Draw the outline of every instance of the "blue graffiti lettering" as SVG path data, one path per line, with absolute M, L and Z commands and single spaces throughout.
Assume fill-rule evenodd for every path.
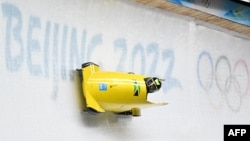
M 103 40 L 102 42 L 102 34 L 98 34 L 94 36 L 93 36 L 88 46 L 87 57 L 87 61 L 90 61 L 91 57 L 92 54 L 94 50 L 98 45 L 102 44 Z
M 159 45 L 156 43 L 152 43 L 148 45 L 147 48 L 147 55 L 148 57 L 151 53 L 153 56 L 153 57 L 152 61 L 150 65 L 149 73 L 147 73 L 153 76 L 156 75 L 157 61 L 158 63 L 159 55 Z
M 56 23 L 54 26 L 53 39 L 54 39 L 53 42 L 54 40 L 53 45 L 53 56 L 52 60 L 53 68 L 53 88 L 52 99 L 56 100 L 55 99 L 57 98 L 58 90 L 58 70 L 59 72 L 58 67 L 58 36 L 59 28 L 59 24 Z
M 6 57 L 5 55 L 6 61 L 6 66 L 9 71 L 16 71 L 20 70 L 21 66 L 22 66 L 24 57 L 23 52 L 24 52 L 23 43 L 21 36 L 22 24 L 22 18 L 20 10 L 17 7 L 7 3 L 3 3 L 2 5 L 2 9 L 3 15 L 7 18 L 6 27 L 6 40 L 5 51 Z M 18 45 L 19 49 L 16 49 L 16 47 L 14 52 L 14 48 L 12 46 L 13 42 L 14 44 L 15 42 L 17 47 Z M 16 50 L 19 50 L 19 52 L 16 52 Z M 12 24 L 17 23 L 14 25 Z M 15 19 L 15 23 L 14 21 Z M 13 37 L 13 41 L 12 39 Z
M 86 43 L 87 41 L 86 40 L 87 34 L 85 30 L 82 32 L 81 48 L 81 62 L 85 62 L 84 58 L 85 56 L 84 57 L 86 47 Z
M 62 43 L 61 52 L 61 76 L 62 80 L 66 80 L 66 48 L 67 42 L 68 28 L 67 26 L 64 26 L 63 31 Z
M 70 59 L 69 64 L 70 68 L 74 68 L 74 65 L 79 66 L 80 63 L 81 65 L 79 54 L 77 42 L 77 35 L 76 30 L 74 27 L 71 32 L 71 36 L 70 51 L 70 56 L 69 61 Z M 73 72 L 71 71 L 73 73 L 70 73 L 70 79 L 73 80 L 74 78 Z
M 170 49 L 167 49 L 163 51 L 162 55 L 162 59 L 165 61 L 170 60 L 170 62 L 165 73 L 165 77 L 164 77 L 166 80 L 166 85 L 163 85 L 163 89 L 165 93 L 166 92 L 172 88 L 176 87 L 181 88 L 182 88 L 181 84 L 180 83 L 177 79 L 172 77 L 172 73 L 174 66 L 175 60 L 174 51 Z
M 118 50 L 121 50 L 121 56 L 119 60 L 119 65 L 117 67 L 117 71 L 122 71 L 124 68 L 124 66 L 127 54 L 127 49 L 126 40 L 122 38 L 118 38 L 114 41 L 113 45 L 114 43 L 114 49 L 117 54 Z
M 138 64 L 134 64 L 135 60 L 140 59 L 141 59 L 141 64 L 140 62 L 141 66 L 141 72 L 139 73 L 144 74 L 145 72 L 145 57 L 144 50 L 141 44 L 137 44 L 133 49 L 132 53 L 131 60 L 132 71 L 136 70 L 134 68 L 135 65 L 138 66 Z
M 44 45 L 44 75 L 47 79 L 49 76 L 49 52 L 50 54 L 49 49 L 50 39 L 49 41 L 50 37 L 50 30 L 51 24 L 52 23 L 48 22 L 47 21 L 45 30 Z
M 32 75 L 40 75 L 42 74 L 41 67 L 39 64 L 33 64 L 32 59 L 33 61 L 32 57 L 32 53 L 35 52 L 39 52 L 40 50 L 40 45 L 38 40 L 31 38 L 35 36 L 33 36 L 33 32 L 35 29 L 39 29 L 41 28 L 40 19 L 36 17 L 31 16 L 29 22 L 29 27 L 27 37 L 27 63 L 29 70 Z
M 21 11 L 16 6 L 6 3 L 2 3 L 2 9 L 3 15 L 6 19 L 5 55 L 7 71 L 13 72 L 14 71 L 20 71 L 25 64 L 31 76 L 42 76 L 46 78 L 51 78 L 53 85 L 51 99 L 56 100 L 58 96 L 58 89 L 59 79 L 74 81 L 74 74 L 72 70 L 80 67 L 82 63 L 91 61 L 99 48 L 103 43 L 103 37 L 102 33 L 95 34 L 87 38 L 88 35 L 86 30 L 81 31 L 81 37 L 79 37 L 79 30 L 73 27 L 62 26 L 58 23 L 53 23 L 50 21 L 43 22 L 38 16 L 29 16 L 27 28 L 27 31 L 22 31 L 23 25 Z M 154 76 L 156 75 L 161 76 L 161 74 L 156 74 L 156 70 L 159 69 L 158 61 L 162 57 L 162 61 L 169 63 L 163 75 L 167 82 L 163 89 L 165 93 L 172 88 L 181 87 L 180 82 L 172 76 L 175 60 L 174 51 L 170 49 L 165 50 L 162 52 L 158 43 L 152 42 L 144 46 L 139 42 L 130 48 L 128 46 L 127 41 L 124 37 L 119 37 L 112 41 L 113 45 L 113 50 L 118 54 L 119 52 L 118 64 L 116 67 L 117 71 L 124 71 L 125 64 L 129 61 L 129 68 L 125 68 L 131 71 L 138 71 L 134 69 L 138 69 L 142 75 L 146 73 Z M 27 45 L 27 51 L 24 47 L 23 41 L 26 41 Z M 101 60 L 98 62 L 94 62 L 101 66 L 103 62 Z M 44 29 L 43 39 L 39 38 Z M 25 40 L 21 35 L 27 35 Z M 150 60 L 145 56 L 150 56 Z

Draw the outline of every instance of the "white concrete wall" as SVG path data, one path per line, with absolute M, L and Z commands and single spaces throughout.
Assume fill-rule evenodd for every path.
M 206 140 L 223 141 L 223 124 L 250 124 L 250 39 L 236 36 L 198 24 L 191 19 L 187 19 L 173 14 L 143 7 L 132 2 L 109 0 L 102 1 L 96 0 L 45 0 L 41 1 L 35 0 L 20 1 L 16 0 L 1 0 L 0 15 L 0 140 L 42 140 L 121 140 L 158 140 L 193 141 Z M 142 116 L 138 118 L 119 116 L 110 113 L 97 115 L 91 115 L 81 112 L 82 98 L 79 80 L 72 70 L 80 67 L 82 62 L 92 61 L 98 64 L 105 70 L 131 72 L 161 77 L 166 79 L 163 89 L 157 93 L 149 96 L 150 101 L 164 101 L 170 104 L 166 106 L 142 110 Z

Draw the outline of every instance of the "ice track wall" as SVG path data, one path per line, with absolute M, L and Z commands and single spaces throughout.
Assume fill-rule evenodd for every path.
M 59 0 L 49 1 L 27 0 L 23 1 L 13 0 L 1 0 L 0 5 L 0 140 L 33 140 L 80 140 L 156 140 L 193 141 L 206 140 L 223 141 L 223 124 L 250 124 L 250 39 L 240 37 L 198 24 L 194 20 L 181 17 L 177 15 L 143 7 L 132 2 L 106 0 L 102 1 L 94 0 Z M 150 101 L 166 101 L 170 105 L 142 110 L 142 116 L 138 118 L 119 116 L 110 113 L 95 115 L 81 112 L 83 104 L 79 78 L 74 72 L 75 68 L 80 68 L 82 63 L 89 61 L 97 63 L 105 70 L 132 72 L 160 77 L 165 79 L 163 90 L 149 96 Z

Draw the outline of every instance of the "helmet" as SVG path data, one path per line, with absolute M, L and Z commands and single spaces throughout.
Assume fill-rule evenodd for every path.
M 148 93 L 152 93 L 159 90 L 161 87 L 161 82 L 159 78 L 153 77 L 147 77 L 149 78 L 145 78 L 146 88 L 147 86 L 147 91 Z

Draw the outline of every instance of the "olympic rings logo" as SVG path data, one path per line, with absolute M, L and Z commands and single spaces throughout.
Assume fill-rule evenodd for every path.
M 209 98 L 209 100 L 212 106 L 213 107 L 217 109 L 221 109 L 225 99 L 228 106 L 232 111 L 237 112 L 240 110 L 242 103 L 242 98 L 248 94 L 249 86 L 249 71 L 247 63 L 243 60 L 240 59 L 236 61 L 232 68 L 229 59 L 225 56 L 220 56 L 217 60 L 215 64 L 215 66 L 213 60 L 209 52 L 205 51 L 204 51 L 200 53 L 197 64 L 197 75 L 199 83 L 201 87 L 207 94 Z M 213 89 L 213 85 L 217 87 L 217 89 Z

